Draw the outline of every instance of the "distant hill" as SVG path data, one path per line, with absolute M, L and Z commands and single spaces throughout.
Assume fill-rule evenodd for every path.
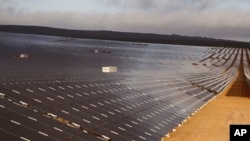
M 70 37 L 79 38 L 100 39 L 106 40 L 127 41 L 139 42 L 148 43 L 159 43 L 168 44 L 187 45 L 204 46 L 223 47 L 221 46 L 228 47 L 250 47 L 250 42 L 245 42 L 228 40 L 218 39 L 203 37 L 193 37 L 177 35 L 173 34 L 174 35 L 161 35 L 159 34 L 141 33 L 117 32 L 113 31 L 100 31 L 78 30 L 65 29 L 46 27 L 37 26 L 33 26 L 11 25 L 0 25 L 0 31 L 6 32 L 21 33 L 29 34 L 48 35 L 55 36 Z

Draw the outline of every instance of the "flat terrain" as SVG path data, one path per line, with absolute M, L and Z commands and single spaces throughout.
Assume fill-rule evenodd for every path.
M 206 106 L 190 119 L 182 127 L 178 128 L 176 132 L 172 133 L 170 138 L 165 138 L 164 141 L 223 141 L 229 141 L 229 124 L 250 124 L 250 91 L 245 80 L 245 77 L 242 69 L 242 65 L 240 65 L 239 72 L 237 79 L 230 85 L 219 95 Z
M 112 141 L 157 141 L 180 125 L 189 117 L 213 98 L 218 97 L 186 123 L 169 139 L 189 140 L 204 140 L 214 136 L 214 131 L 221 136 L 216 136 L 220 141 L 227 137 L 228 125 L 232 123 L 249 123 L 248 97 L 245 80 L 242 72 L 250 72 L 248 63 L 250 51 L 246 49 L 236 48 L 224 48 L 181 46 L 162 44 L 150 44 L 115 41 L 82 39 L 67 37 L 45 36 L 22 34 L 6 33 L 0 32 L 0 138 L 10 141 L 29 140 L 34 141 L 99 141 L 103 140 Z M 119 70 L 114 73 L 105 73 L 101 71 L 104 66 L 116 66 Z M 223 92 L 239 75 L 238 80 L 228 93 Z M 209 130 L 206 132 L 202 132 L 204 128 Z M 26 58 L 19 57 L 26 54 Z

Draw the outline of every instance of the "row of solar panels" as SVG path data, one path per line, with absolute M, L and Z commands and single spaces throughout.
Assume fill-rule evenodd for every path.
M 196 66 L 196 68 L 190 64 L 191 68 L 184 70 L 174 70 L 182 67 L 177 61 L 169 66 L 159 65 L 157 58 L 152 60 L 153 63 L 148 64 L 148 61 L 142 61 L 142 65 L 137 62 L 125 62 L 132 57 L 126 56 L 116 56 L 96 55 L 85 53 L 83 55 L 89 54 L 85 59 L 90 57 L 94 63 L 87 65 L 91 68 L 85 69 L 86 66 L 73 65 L 72 69 L 70 65 L 64 65 L 64 60 L 59 61 L 65 56 L 59 55 L 56 61 L 51 61 L 49 67 L 44 64 L 50 58 L 43 60 L 45 57 L 38 58 L 37 60 L 16 60 L 12 58 L 4 59 L 9 63 L 5 64 L 6 68 L 14 68 L 7 71 L 1 68 L 1 74 L 6 76 L 1 78 L 0 87 L 0 92 L 5 96 L 2 96 L 0 105 L 1 111 L 1 128 L 0 135 L 9 140 L 90 140 L 100 140 L 158 140 L 178 126 L 201 107 L 205 104 L 230 83 L 235 76 L 240 60 L 230 58 L 219 68 L 215 66 L 208 67 L 209 71 L 203 66 Z M 124 64 L 132 68 L 136 65 L 141 65 L 139 69 L 133 70 L 133 73 L 124 71 L 113 74 L 99 74 L 97 70 L 102 63 L 98 62 L 99 61 L 112 63 L 114 57 L 120 60 L 115 62 L 135 63 L 130 65 Z M 203 55 L 202 53 L 192 54 L 197 58 L 208 57 L 214 54 L 224 53 L 224 49 L 208 48 L 194 49 L 210 55 Z M 181 54 L 185 48 L 172 47 L 164 46 L 173 54 Z M 85 42 L 81 40 L 71 40 L 64 45 L 72 45 L 79 46 Z M 77 55 L 72 59 L 70 56 L 68 62 L 75 61 L 74 64 L 79 64 L 84 57 Z M 149 47 L 149 56 L 153 58 L 158 56 L 153 55 L 154 48 Z M 143 53 L 147 54 L 147 50 L 137 49 L 142 54 L 135 57 L 141 58 Z M 62 66 L 58 74 L 54 71 L 58 70 L 57 66 Z M 226 73 L 217 73 L 222 72 L 225 68 L 229 68 Z M 33 46 L 41 44 L 31 41 Z M 19 63 L 23 64 L 18 66 L 19 70 L 16 66 L 11 66 Z M 55 43 L 62 47 L 64 43 Z M 164 50 L 164 48 L 157 46 L 158 49 Z M 183 62 L 183 65 L 188 65 L 188 62 Z M 167 58 L 161 62 L 168 62 Z M 35 70 L 31 68 L 35 66 Z M 154 69 L 147 69 L 151 67 Z
M 183 108 L 186 107 L 186 108 L 189 108 L 187 106 L 190 105 L 190 103 L 193 103 L 198 100 L 188 101 L 188 99 L 192 99 L 190 97 L 187 96 L 183 97 L 184 95 L 183 95 L 184 93 L 177 94 L 175 96 L 183 100 L 183 102 L 180 102 L 178 99 L 176 101 L 172 101 L 173 103 Z M 69 113 L 72 113 L 73 110 L 72 109 L 71 106 L 73 107 L 71 104 L 69 107 L 62 106 L 59 109 L 54 109 L 53 107 L 52 109 L 49 109 L 49 111 L 58 115 L 63 114 L 62 117 L 66 117 L 65 115 L 68 115 Z M 56 106 L 60 105 L 60 104 L 56 104 L 53 99 L 55 99 L 51 94 L 49 97 L 46 97 L 44 100 L 47 102 L 41 102 L 42 101 L 41 98 L 34 99 L 34 101 L 37 101 L 38 103 L 49 103 L 49 105 L 55 105 Z M 83 121 L 86 121 L 92 123 L 101 124 L 105 124 L 101 122 L 100 123 L 94 120 L 93 119 L 97 119 L 97 120 L 101 118 L 98 115 L 95 115 L 94 118 L 93 118 L 94 113 L 92 113 L 89 111 L 87 113 L 90 113 L 90 115 L 92 115 L 92 117 L 88 116 L 90 119 L 84 119 Z M 120 134 L 117 133 L 116 130 L 110 133 L 110 132 L 107 133 L 105 132 L 107 135 L 108 133 L 111 134 L 111 135 L 114 134 L 112 137 L 116 139 L 116 138 L 121 138 Z M 134 127 L 131 125 L 130 124 L 138 124 L 137 121 L 138 119 L 134 119 L 135 121 L 132 120 L 128 120 L 128 121 L 134 121 L 129 124 L 127 122 L 125 122 L 125 126 L 127 124 L 127 126 L 131 128 L 130 126 Z M 150 131 L 152 132 L 152 131 L 160 132 L 156 130 L 159 128 L 159 129 L 162 129 L 160 127 L 154 127 L 155 129 L 153 129 L 145 133 L 146 134 L 152 135 L 153 133 L 150 133 Z M 113 123 L 105 128 L 105 130 L 102 130 L 103 133 L 105 131 L 110 129 L 108 127 L 111 127 L 114 126 Z M 151 113 L 152 115 L 149 114 L 146 114 L 143 116 L 141 118 L 143 119 L 143 117 L 145 118 L 145 116 L 151 117 L 150 116 L 154 116 L 155 114 L 154 113 Z M 185 116 L 181 117 L 179 121 L 175 121 L 177 125 L 177 123 L 180 123 L 185 118 Z M 84 106 L 85 109 L 87 107 L 87 110 L 89 107 L 95 107 L 97 104 L 90 104 L 90 106 L 88 107 L 87 106 Z M 74 111 L 78 111 L 76 109 L 80 109 L 79 105 L 76 106 L 76 105 L 74 106 Z M 39 86 L 38 90 L 43 91 L 49 91 L 44 88 L 40 88 Z M 67 119 L 74 119 L 73 121 L 79 121 L 74 118 L 70 116 Z M 169 128 L 170 131 L 174 127 L 174 125 L 170 126 L 169 125 L 167 126 Z M 25 90 L 31 92 L 32 91 L 34 92 L 35 91 L 30 88 Z M 130 98 L 133 99 L 135 102 L 141 101 L 132 97 Z M 154 101 L 157 101 L 157 100 L 152 99 L 153 103 L 155 102 L 156 105 L 159 103 Z M 138 138 L 144 139 L 149 139 L 143 136 L 140 137 Z M 15 90 L 14 93 L 17 93 L 22 90 Z M 126 92 L 126 97 L 128 97 L 127 99 L 129 99 L 128 92 Z M 45 107 L 46 108 L 47 106 L 38 105 L 36 104 L 39 107 Z M 160 117 L 164 117 L 165 116 L 159 115 L 159 117 L 157 118 L 155 117 L 157 120 L 159 120 L 158 118 Z M 24 101 L 30 101 L 26 99 L 19 98 Z M 143 130 L 140 132 L 139 133 L 142 133 L 142 131 L 145 131 L 145 128 L 140 129 Z M 118 105 L 113 105 L 109 107 L 112 107 L 112 108 Z M 100 108 L 100 107 L 96 109 L 94 108 L 93 111 L 95 111 Z M 114 114 L 116 111 L 110 112 L 111 114 Z M 61 86 L 58 88 L 63 89 L 64 87 Z M 119 125 L 120 129 L 124 129 L 125 127 L 120 127 Z M 50 87 L 50 89 L 55 89 L 54 87 Z M 91 128 L 85 125 L 84 127 L 88 127 L 88 129 Z M 107 102 L 112 102 L 112 100 L 110 101 L 107 100 Z M 193 110 L 195 110 L 197 107 L 193 107 L 194 108 Z M 179 111 L 183 112 L 178 107 Z M 145 123 L 148 123 L 148 122 L 146 122 L 141 125 L 145 125 Z M 114 135 L 118 135 L 117 137 L 114 137 Z M 165 96 L 163 94 L 162 95 L 159 95 L 159 96 Z M 152 94 L 152 96 L 155 96 L 155 94 Z M 136 95 L 132 95 L 132 96 L 136 97 Z M 33 103 L 31 101 L 27 103 Z M 147 106 L 151 106 L 147 103 Z M 108 107 L 104 108 L 104 109 L 108 109 Z M 164 125 L 164 124 L 160 123 L 160 125 Z M 165 132 L 166 130 L 160 130 Z M 155 90 L 153 89 L 152 92 L 154 92 Z M 107 116 L 106 113 L 102 115 L 105 115 Z M 93 121 L 91 122 L 90 119 L 92 119 Z M 170 85 L 175 85 L 170 83 Z M 130 105 L 129 103 L 125 105 Z M 179 112 L 175 110 L 174 112 Z M 91 127 L 93 126 L 93 124 L 91 124 Z M 185 97 L 186 97 L 187 100 L 185 100 Z M 137 106 L 135 105 L 132 108 Z M 26 96 L 28 92 L 26 92 Z M 62 98 L 62 96 L 58 98 Z M 159 100 L 161 100 L 158 96 Z M 76 113 L 72 114 L 75 115 Z M 156 88 L 156 91 L 158 88 Z M 195 94 L 191 92 L 192 94 Z M 148 94 L 148 96 L 151 96 Z M 206 96 L 206 94 L 203 95 Z M 16 96 L 13 96 L 13 97 L 16 97 Z M 67 103 L 67 102 L 64 102 L 64 103 Z M 185 102 L 188 102 L 185 104 Z M 144 107 L 144 108 L 147 108 L 147 107 Z M 84 117 L 87 117 L 86 115 Z M 150 123 L 153 121 L 150 120 L 151 122 Z M 163 121 L 167 123 L 166 121 Z M 156 124 L 151 125 L 152 126 Z M 158 138 L 160 135 L 158 135 Z M 66 87 L 67 89 L 69 88 Z M 183 86 L 182 84 L 181 86 Z M 60 87 L 62 87 L 62 88 L 60 88 Z M 33 94 L 32 96 L 34 96 Z M 168 96 L 169 98 L 170 96 Z M 171 100 L 170 98 L 169 100 Z M 115 100 L 113 100 L 114 102 Z M 51 101 L 50 103 L 49 101 Z M 77 107 L 77 108 L 75 108 L 75 107 Z M 63 110 L 61 110 L 62 108 Z M 153 111 L 155 111 L 155 109 Z M 81 116 L 83 116 L 82 114 Z M 136 120 L 137 122 L 135 122 Z M 154 137 L 156 136 L 154 135 Z M 127 88 L 130 89 L 130 88 Z M 178 88 L 181 89 L 181 88 Z M 165 90 L 165 89 L 162 89 Z M 7 92 L 10 93 L 10 92 Z M 41 93 L 41 92 L 38 92 Z M 180 96 L 180 97 L 177 96 Z M 104 103 L 105 101 L 103 102 Z M 85 104 L 88 105 L 88 104 Z M 184 109 L 181 109 L 184 110 Z M 118 127 L 117 128 L 119 129 Z M 99 130 L 96 130 L 99 131 Z M 126 139 L 123 139 L 126 140 Z M 74 102 L 75 103 L 75 101 Z M 201 103 L 202 104 L 202 102 Z M 171 120 L 169 119 L 171 121 Z
M 98 97 L 93 97 L 89 94 L 95 94 L 99 93 L 106 97 L 107 96 L 102 93 L 109 92 L 107 93 L 116 92 L 120 92 L 115 95 L 122 99 L 111 99 L 111 101 L 109 101 L 111 97 L 109 97 L 109 100 L 103 102 L 103 98 L 99 102 L 101 103 L 119 101 L 119 104 L 120 103 L 124 102 L 122 100 L 129 102 L 132 100 L 139 102 L 137 105 L 135 105 L 127 103 L 124 105 L 132 105 L 133 110 L 130 112 L 137 112 L 143 109 L 147 109 L 151 105 L 157 105 L 161 99 L 156 99 L 155 96 L 156 94 L 151 94 L 154 98 L 149 99 L 149 93 L 147 96 L 144 94 L 140 94 L 136 95 L 133 93 L 126 91 L 121 88 L 117 88 L 117 85 L 113 90 L 111 89 L 103 90 L 103 92 L 97 90 L 99 89 L 103 89 L 96 86 L 106 85 L 104 84 L 94 84 L 96 85 L 89 84 L 90 86 L 86 84 L 78 84 L 78 83 L 74 86 L 67 85 L 67 86 L 63 85 L 57 86 L 59 84 L 54 84 L 38 83 L 34 82 L 36 83 L 22 84 L 24 83 L 16 84 L 10 83 L 9 85 L 5 84 L 6 89 L 2 88 L 2 90 L 7 90 L 3 92 L 8 94 L 9 96 L 16 97 L 16 95 L 21 93 L 22 92 L 26 93 L 25 94 L 24 96 L 20 95 L 18 100 L 20 101 L 24 101 L 31 104 L 35 105 L 38 107 L 46 109 L 51 106 L 56 106 L 60 105 L 60 100 L 62 99 L 61 103 L 66 103 L 70 102 L 66 100 L 65 96 L 62 95 L 64 90 L 67 90 L 67 98 L 73 98 L 71 99 L 77 98 L 74 100 L 78 100 L 78 97 L 82 97 L 81 91 L 85 91 L 86 92 L 84 94 L 88 96 L 87 99 L 96 98 Z M 85 90 L 77 90 L 75 91 L 79 93 L 70 93 L 73 91 L 70 89 L 75 88 L 73 87 L 80 89 L 77 87 L 84 87 L 82 88 L 89 87 Z M 161 92 L 156 95 L 160 96 L 164 96 L 163 92 L 167 89 L 163 87 Z M 131 107 L 127 106 L 122 108 L 124 109 L 122 110 L 127 109 L 128 112 Z M 114 109 L 117 111 L 113 111 L 110 113 L 120 112 L 118 111 L 122 109 Z M 93 103 L 89 104 L 93 107 L 94 107 L 99 104 L 91 104 Z M 86 105 L 81 105 L 86 108 L 89 108 L 87 103 Z M 137 88 L 126 88 L 129 90 L 135 89 Z M 153 86 L 150 86 L 146 88 L 148 89 Z M 156 87 L 152 92 L 156 89 L 158 89 L 158 87 Z M 35 85 L 36 87 L 32 87 L 30 86 Z M 37 92 L 33 89 L 36 88 Z M 58 93 L 58 95 L 57 96 L 54 94 Z M 187 95 L 186 98 L 190 98 Z M 84 101 L 79 102 L 82 104 L 83 102 Z M 114 105 L 110 106 L 114 108 Z M 95 111 L 99 109 L 93 109 Z M 121 91 L 122 89 L 122 94 L 119 90 Z M 89 91 L 88 94 L 86 91 Z M 131 96 L 128 94 L 131 93 Z M 72 81 L 70 84 L 72 85 Z M 47 88 L 45 87 L 47 84 Z M 122 97 L 123 95 L 124 93 L 124 97 Z M 76 101 L 72 102 L 76 103 Z M 33 95 L 36 94 L 38 95 Z
M 249 49 L 244 49 L 243 52 L 243 62 L 244 70 L 244 74 L 246 78 L 246 80 L 248 84 L 249 88 L 250 86 L 250 69 L 249 62 L 250 64 L 249 60 L 250 62 L 249 58 L 250 59 L 249 57 L 250 53 Z M 248 57 L 247 55 L 248 53 Z
M 69 103 L 65 96 L 59 95 L 55 96 L 55 91 L 52 96 L 52 94 L 48 95 L 49 91 L 54 91 L 55 87 L 50 87 L 46 89 L 39 86 L 38 92 L 31 88 L 25 90 L 21 90 L 24 86 L 22 85 L 20 89 L 16 86 L 12 91 L 9 90 L 15 87 L 8 86 L 8 88 L 1 88 L 1 90 L 8 94 L 8 98 L 16 100 L 16 102 L 21 101 L 27 103 L 35 108 L 39 108 L 43 111 L 46 111 L 55 114 L 60 115 L 65 118 L 73 121 L 77 121 L 81 123 L 86 128 L 90 129 L 95 128 L 103 124 L 104 124 L 104 117 L 108 117 L 107 122 L 114 120 L 116 118 L 120 118 L 124 117 L 127 121 L 127 115 L 122 115 L 121 111 L 125 112 L 128 114 L 137 112 L 159 104 L 159 103 L 155 98 L 151 98 L 145 97 L 139 95 L 128 95 L 124 98 L 119 97 L 119 98 L 112 97 L 115 99 L 110 99 L 110 97 L 106 99 L 102 98 L 97 99 L 91 103 L 88 101 L 79 101 L 79 104 L 77 104 L 77 101 L 73 101 L 73 104 Z M 74 118 L 76 116 L 76 112 L 82 111 L 83 109 L 88 114 L 80 113 L 79 118 Z M 72 94 L 67 94 L 67 97 L 72 98 L 77 97 Z M 125 104 L 121 99 L 130 100 Z M 146 114 L 144 111 L 145 116 L 150 117 L 150 114 Z M 136 120 L 130 124 L 136 124 L 137 118 Z M 132 104 L 133 101 L 139 102 L 138 103 Z M 90 123 L 89 127 L 88 125 L 84 122 Z M 60 86 L 60 89 L 66 88 Z M 79 94 L 77 95 L 81 97 L 83 95 Z M 81 119 L 80 117 L 85 117 L 85 119 Z M 152 129 L 153 131 L 160 127 L 156 127 L 156 129 Z M 142 124 L 142 125 L 146 125 L 147 122 Z M 22 92 L 26 94 L 22 96 Z M 151 113 L 151 117 L 155 114 Z M 128 127 L 133 126 L 128 124 Z M 116 103 L 119 101 L 120 105 Z M 106 103 L 107 107 L 103 105 Z M 108 109 L 111 111 L 104 111 Z M 18 99 L 14 99 L 18 96 Z M 132 106 L 126 106 L 130 104 Z M 116 107 L 118 109 L 112 109 Z M 177 112 L 174 109 L 173 112 Z M 159 117 L 163 117 L 160 114 Z M 152 134 L 151 132 L 147 134 Z M 172 129 L 169 126 L 167 127 Z M 72 115 L 70 114 L 75 113 Z M 180 118 L 183 119 L 183 117 Z

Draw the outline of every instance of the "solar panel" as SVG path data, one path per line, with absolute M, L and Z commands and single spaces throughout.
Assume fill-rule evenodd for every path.
M 85 39 L 67 40 L 56 42 L 51 41 L 65 39 L 61 37 L 55 37 L 6 33 L 0 33 L 3 40 L 0 45 L 9 47 L 4 49 L 5 55 L 0 58 L 0 123 L 0 137 L 9 140 L 58 140 L 81 141 L 89 140 L 93 141 L 106 140 L 134 140 L 138 141 L 151 140 L 158 140 L 178 126 L 188 117 L 226 87 L 234 79 L 241 56 L 235 54 L 236 49 L 223 48 L 219 50 L 208 47 L 201 48 L 186 46 L 149 44 L 142 48 L 127 42 L 117 42 Z M 119 71 L 112 73 L 105 73 L 101 70 L 103 66 L 117 66 Z M 22 52 L 30 58 L 23 59 L 11 57 Z M 33 45 L 26 45 L 27 38 Z M 90 51 L 90 50 L 98 50 L 98 54 Z M 203 65 L 209 63 L 212 65 Z

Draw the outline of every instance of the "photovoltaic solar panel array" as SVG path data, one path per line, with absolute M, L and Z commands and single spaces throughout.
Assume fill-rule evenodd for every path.
M 31 35 L 7 33 L 0 33 L 0 133 L 0 138 L 8 141 L 25 140 L 46 141 L 50 140 L 79 141 L 98 141 L 102 140 L 125 141 L 133 140 L 138 141 L 155 141 L 159 140 L 184 122 L 226 87 L 235 78 L 242 57 L 245 69 L 245 74 L 249 75 L 248 59 L 249 50 L 236 48 L 221 48 L 182 46 L 155 44 L 141 44 L 129 42 L 107 41 L 84 39 L 76 39 L 61 37 Z M 102 73 L 102 66 L 117 66 L 118 72 L 113 73 Z M 28 54 L 29 58 L 19 58 L 22 53 Z

